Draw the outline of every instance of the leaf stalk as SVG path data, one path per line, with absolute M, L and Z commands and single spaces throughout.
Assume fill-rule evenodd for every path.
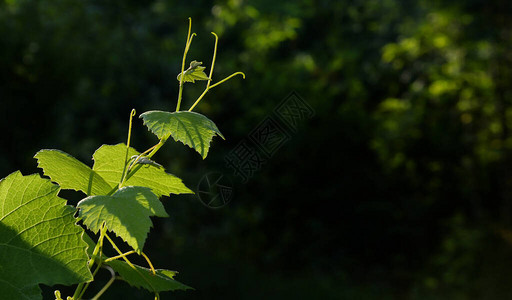
M 242 72 L 236 72 L 234 73 L 220 81 L 210 86 L 207 86 L 207 87 L 204 91 L 199 97 L 196 101 L 190 108 L 188 111 L 192 111 L 198 103 L 199 103 L 209 90 L 225 82 L 233 77 L 237 75 L 241 75 L 245 80 L 245 74 Z
M 185 68 L 186 57 L 189 50 L 189 48 L 193 38 L 196 34 L 194 32 L 191 37 L 191 32 L 192 20 L 189 16 L 189 27 L 188 31 L 186 44 L 182 61 L 181 75 L 182 73 L 183 75 Z M 177 104 L 176 111 L 179 111 L 182 98 L 183 84 L 184 76 L 181 76 L 179 86 L 179 91 Z

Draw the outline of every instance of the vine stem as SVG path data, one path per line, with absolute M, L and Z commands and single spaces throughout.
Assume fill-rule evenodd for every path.
M 162 138 L 157 144 L 140 154 L 134 162 L 130 164 L 126 173 L 123 179 L 123 182 L 127 180 L 135 174 L 142 166 L 143 165 L 139 165 L 133 169 L 132 168 L 135 164 L 136 161 L 146 153 L 150 151 L 152 151 L 145 157 L 150 158 L 165 144 L 167 138 Z M 111 192 L 112 193 L 116 191 L 119 187 L 118 188 L 114 188 Z
M 215 39 L 214 50 L 212 61 L 212 63 L 209 75 L 209 79 L 207 83 L 206 89 L 208 89 L 210 85 L 212 79 L 213 71 L 215 63 L 217 50 L 218 42 L 218 37 L 214 32 L 211 32 L 213 36 L 214 34 Z
M 125 163 L 125 165 L 123 173 L 123 177 L 120 183 L 117 188 L 115 188 L 108 194 L 110 195 L 112 194 L 123 186 L 125 181 L 131 177 L 136 172 L 134 169 L 134 173 L 128 174 L 131 169 L 142 156 L 158 147 L 156 151 L 152 152 L 151 156 L 148 156 L 149 159 L 155 153 L 165 142 L 165 138 L 164 140 L 160 140 L 159 143 L 151 147 L 138 155 L 136 159 L 132 162 L 130 164 L 127 169 L 127 165 L 128 160 L 126 158 Z M 139 168 L 135 169 L 138 170 Z M 126 148 L 129 149 L 129 147 Z
M 132 120 L 136 113 L 136 109 L 132 109 L 129 120 L 129 127 L 128 132 L 126 152 L 125 157 L 124 168 L 122 174 L 121 180 L 119 186 L 120 189 L 123 185 L 124 184 L 126 171 L 129 153 L 130 144 L 131 138 L 132 124 Z
M 107 227 L 106 229 L 105 223 L 103 223 L 100 230 L 100 236 L 89 261 L 88 264 L 89 269 L 93 269 L 92 268 L 96 260 L 98 253 L 101 253 L 101 249 L 103 245 L 103 240 L 106 235 Z M 77 300 L 81 299 L 80 298 L 84 293 L 89 284 L 81 283 L 77 286 L 77 287 L 73 296 L 72 299 Z M 98 266 L 101 265 L 101 256 L 99 261 Z
M 242 72 L 236 72 L 234 73 L 222 80 L 214 84 L 209 87 L 211 89 L 225 82 L 233 77 L 237 75 L 241 75 L 243 78 L 244 80 L 245 78 L 245 74 Z
M 126 256 L 127 255 L 124 255 L 111 238 L 107 235 L 105 235 L 106 237 L 113 247 L 122 257 L 126 262 L 132 269 L 136 269 L 134 265 L 130 262 Z
M 208 81 L 205 89 L 195 102 L 189 109 L 188 111 L 192 111 L 198 103 L 199 103 L 209 90 L 223 83 L 233 77 L 237 75 L 241 75 L 245 80 L 245 74 L 242 72 L 238 72 L 234 73 L 222 80 L 210 86 L 212 79 L 213 72 L 215 63 L 217 50 L 218 46 L 218 37 L 214 32 L 210 32 L 214 35 L 215 39 L 214 49 L 212 61 L 212 65 L 210 70 L 209 79 Z
M 78 297 L 78 299 L 81 299 L 86 290 L 89 286 L 91 283 L 92 282 L 87 282 L 87 283 L 83 289 Z M 96 267 L 96 268 L 92 274 L 93 278 L 94 278 L 94 277 L 97 273 L 99 270 L 101 266 L 99 263 Z
M 122 254 L 112 257 L 109 258 L 104 260 L 105 263 L 115 260 L 120 259 L 118 258 L 123 258 L 131 254 L 136 253 L 136 251 L 132 250 Z M 153 275 L 156 275 L 156 272 L 152 263 L 148 256 L 143 252 L 141 252 L 141 254 L 146 260 L 149 266 L 152 271 Z
M 177 105 L 176 111 L 179 111 L 182 97 L 183 85 L 184 77 L 184 73 L 186 60 L 186 56 L 189 50 L 190 45 L 195 34 L 194 32 L 191 37 L 191 32 L 192 20 L 189 16 L 189 27 L 188 31 L 186 44 L 182 61 L 181 75 L 180 78 L 179 89 Z
M 111 261 L 124 257 L 125 257 L 131 254 L 135 253 L 137 253 L 133 250 L 126 252 L 122 254 L 112 257 L 109 258 L 104 261 L 105 263 Z
M 165 137 L 160 140 L 158 144 L 156 144 L 152 150 L 147 156 L 147 158 L 151 158 L 165 143 L 167 139 L 167 137 Z
M 156 272 L 152 263 L 151 262 L 151 261 L 147 255 L 143 252 L 141 252 L 141 254 L 146 260 L 152 271 L 153 275 L 156 275 Z
M 97 300 L 112 284 L 115 281 L 116 277 L 114 270 L 110 267 L 108 266 L 104 267 L 109 270 L 111 274 L 111 278 L 103 288 L 90 300 Z
M 220 81 L 210 86 L 207 86 L 207 87 L 199 97 L 196 101 L 190 108 L 188 111 L 192 111 L 198 103 L 199 103 L 209 90 L 225 82 L 233 77 L 237 75 L 241 75 L 245 80 L 245 74 L 242 72 L 237 72 L 235 73 L 234 73 Z

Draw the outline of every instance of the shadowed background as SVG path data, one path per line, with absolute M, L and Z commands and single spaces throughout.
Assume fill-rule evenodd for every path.
M 206 208 L 193 194 L 162 199 L 171 218 L 153 219 L 154 225 L 144 248 L 156 266 L 180 271 L 177 278 L 197 290 L 162 294 L 162 299 L 501 299 L 512 298 L 512 176 L 511 172 L 512 80 L 512 4 L 504 0 L 409 1 L 405 0 L 297 1 L 240 0 L 218 1 L 134 1 L 0 0 L 0 126 L 1 130 L 0 177 L 19 169 L 25 174 L 38 172 L 33 155 L 42 148 L 62 149 L 90 165 L 92 153 L 103 144 L 125 143 L 129 113 L 134 107 L 139 114 L 150 109 L 174 110 L 188 17 L 192 17 L 195 37 L 187 59 L 202 61 L 209 71 L 214 41 L 211 30 L 220 36 L 214 82 L 236 71 L 246 72 L 247 80 L 237 77 L 210 91 L 195 110 L 212 118 L 227 139 L 214 138 L 209 156 L 205 160 L 183 144 L 169 142 L 154 158 L 194 190 L 208 172 L 220 172 L 231 180 L 234 192 L 230 203 L 219 209 Z M 244 182 L 225 165 L 224 159 L 290 94 L 294 90 L 314 111 L 314 116 L 302 119 L 293 130 L 286 130 L 290 138 Z M 150 294 L 117 282 L 105 295 L 104 299 L 150 299 Z M 131 144 L 141 152 L 158 141 L 136 120 Z M 204 82 L 185 85 L 183 108 L 188 108 L 204 89 Z M 88 293 L 92 296 L 108 278 L 104 275 Z M 62 192 L 75 205 L 81 194 Z M 50 299 L 53 289 L 45 288 L 45 296 Z

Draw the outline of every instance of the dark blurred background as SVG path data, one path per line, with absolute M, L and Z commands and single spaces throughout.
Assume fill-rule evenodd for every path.
M 195 37 L 188 58 L 210 66 L 214 40 L 211 31 L 220 36 L 214 82 L 236 71 L 244 71 L 248 78 L 237 77 L 209 92 L 196 110 L 214 120 L 227 139 L 214 138 L 209 156 L 205 160 L 181 143 L 168 142 L 155 159 L 195 191 L 204 175 L 216 171 L 230 180 L 233 190 L 232 201 L 220 208 L 208 208 L 194 195 L 172 196 L 163 200 L 171 219 L 156 219 L 145 248 L 156 266 L 180 271 L 177 279 L 197 290 L 162 294 L 162 299 L 512 299 L 512 96 L 512 3 L 507 0 L 411 1 L 407 0 L 281 1 L 256 0 L 198 1 L 143 1 L 1 0 L 0 5 L 0 124 L 1 128 L 0 171 L 1 178 L 20 168 L 24 174 L 38 172 L 33 155 L 41 148 L 60 148 L 90 165 L 93 151 L 103 144 L 125 143 L 129 111 L 134 107 L 138 113 L 154 109 L 175 110 L 178 87 L 177 80 L 188 26 L 187 17 L 192 17 Z M 294 90 L 314 112 L 286 130 L 287 140 L 244 182 L 224 161 L 267 118 L 276 118 L 275 109 Z M 150 294 L 117 282 L 105 295 L 104 299 L 153 299 Z M 137 118 L 131 143 L 140 152 L 157 142 Z M 183 109 L 189 107 L 205 87 L 203 83 L 185 85 Z M 82 195 L 64 192 L 73 205 Z M 101 281 L 89 291 L 91 296 L 101 288 Z M 45 288 L 46 298 L 51 299 L 52 288 Z

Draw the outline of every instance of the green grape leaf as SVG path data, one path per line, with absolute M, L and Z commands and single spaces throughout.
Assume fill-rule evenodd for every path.
M 149 217 L 151 216 L 168 217 L 166 211 L 156 195 L 152 192 L 150 188 L 130 186 L 128 187 L 123 187 L 111 196 L 90 196 L 80 201 L 77 206 L 80 210 L 79 215 L 83 222 L 89 229 L 95 233 L 99 231 L 103 222 L 108 230 L 112 231 L 118 236 L 128 243 L 132 248 L 140 254 L 152 223 Z
M 44 175 L 49 176 L 51 180 L 59 184 L 62 189 L 70 189 L 82 191 L 87 195 L 95 195 L 108 194 L 113 188 L 100 176 L 89 167 L 70 155 L 60 150 L 51 150 L 45 149 L 40 151 L 34 156 L 38 161 L 38 166 L 43 169 Z
M 210 80 L 210 79 L 204 72 L 205 67 L 201 66 L 203 62 L 198 62 L 194 60 L 190 64 L 189 68 L 186 70 L 184 72 L 183 82 L 190 82 L 194 83 L 196 79 L 197 80 Z M 181 81 L 181 72 L 177 77 L 177 81 Z
M 141 287 L 153 292 L 194 289 L 175 280 L 174 281 L 174 276 L 179 272 L 162 269 L 156 269 L 156 277 L 151 270 L 137 265 L 134 265 L 136 269 L 132 269 L 127 263 L 120 259 L 118 260 L 110 261 L 105 263 L 111 267 L 123 277 L 121 278 L 132 286 L 139 288 Z M 88 254 L 91 256 L 96 244 L 87 234 L 84 234 L 83 239 L 88 245 Z M 108 259 L 104 254 L 101 258 Z
M 92 275 L 87 266 L 88 257 L 86 253 L 87 244 L 82 240 L 83 229 L 75 224 L 76 220 L 73 216 L 76 210 L 70 206 L 65 205 L 67 200 L 57 197 L 60 187 L 35 174 L 24 177 L 18 170 L 0 181 L 0 294 L 2 299 L 42 299 L 41 292 L 37 284 L 53 285 L 58 284 L 69 285 L 92 280 Z
M 161 111 L 149 111 L 140 115 L 148 129 L 160 139 L 166 139 L 171 135 L 175 141 L 179 141 L 196 150 L 204 159 L 207 156 L 212 138 L 217 135 L 224 139 L 224 137 L 219 130 L 213 121 L 198 113 L 185 111 L 173 112 L 173 113 Z
M 193 192 L 184 185 L 181 179 L 171 174 L 166 173 L 164 169 L 150 164 L 134 166 L 139 170 L 125 181 L 125 186 L 143 186 L 151 188 L 154 193 L 158 196 L 173 194 L 185 194 Z M 124 166 L 124 161 L 126 153 L 126 144 L 118 144 L 116 145 L 104 145 L 97 149 L 93 156 L 94 161 L 93 170 L 98 174 L 109 184 L 114 187 L 120 182 Z M 141 154 L 131 147 L 129 150 L 129 157 Z
M 132 269 L 127 263 L 120 259 L 118 260 L 111 261 L 104 263 L 110 266 L 121 275 L 123 280 L 124 280 L 132 286 L 139 288 L 142 287 L 152 292 L 193 289 L 175 280 L 174 281 L 174 276 L 179 272 L 162 269 L 156 269 L 156 277 L 151 270 L 137 265 L 134 265 L 136 269 Z M 83 239 L 88 245 L 88 254 L 91 256 L 96 244 L 87 234 L 84 234 Z M 103 259 L 107 259 L 106 255 L 103 255 Z
M 106 263 L 111 266 L 114 270 L 120 274 L 123 280 L 124 280 L 132 286 L 139 288 L 143 288 L 151 292 L 156 292 L 180 290 L 194 289 L 186 285 L 175 280 L 174 277 L 177 272 L 163 269 L 156 269 L 156 274 L 153 274 L 151 270 L 134 264 L 135 269 L 132 269 L 126 262 L 118 260 L 114 260 Z

